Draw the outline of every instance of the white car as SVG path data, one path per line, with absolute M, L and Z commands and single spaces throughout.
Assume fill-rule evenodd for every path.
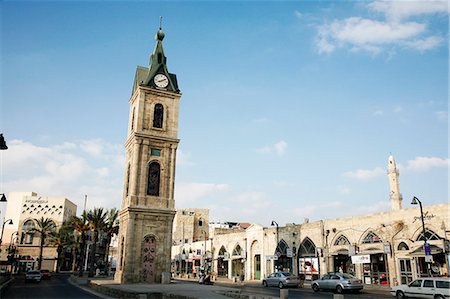
M 413 281 L 407 285 L 401 285 L 393 287 L 390 292 L 394 297 L 399 298 L 426 298 L 439 299 L 450 298 L 450 278 L 430 278 L 426 277 L 424 278 L 420 278 Z

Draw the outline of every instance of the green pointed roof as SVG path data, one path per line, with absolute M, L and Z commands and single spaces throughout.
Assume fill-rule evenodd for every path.
M 167 76 L 169 80 L 169 83 L 167 87 L 162 90 L 172 91 L 179 93 L 180 91 L 178 87 L 177 79 L 175 74 L 169 73 L 167 66 L 167 58 L 164 54 L 164 51 L 162 42 L 165 36 L 165 34 L 160 27 L 156 34 L 155 39 L 157 42 L 154 50 L 150 57 L 149 67 L 138 66 L 136 72 L 133 90 L 139 85 L 143 86 L 147 86 L 159 89 L 161 89 L 156 87 L 153 81 L 154 76 L 158 74 L 163 74 Z

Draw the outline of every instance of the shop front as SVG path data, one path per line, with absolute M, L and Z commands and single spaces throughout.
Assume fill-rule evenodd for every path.
M 308 238 L 305 238 L 301 244 L 299 248 L 298 257 L 299 272 L 299 276 L 304 280 L 314 280 L 319 278 L 319 258 L 317 257 L 316 248 L 315 244 Z
M 278 244 L 277 249 L 276 247 L 275 253 L 276 259 L 274 260 L 275 272 L 288 272 L 292 273 L 292 251 L 284 240 L 281 240 Z

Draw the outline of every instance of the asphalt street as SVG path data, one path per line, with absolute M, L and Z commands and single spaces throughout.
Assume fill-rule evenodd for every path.
M 50 280 L 43 280 L 40 282 L 25 282 L 25 276 L 15 276 L 14 279 L 4 293 L 2 298 L 47 298 L 51 299 L 68 298 L 87 299 L 96 298 L 100 298 L 84 291 L 68 282 L 69 274 L 54 274 Z

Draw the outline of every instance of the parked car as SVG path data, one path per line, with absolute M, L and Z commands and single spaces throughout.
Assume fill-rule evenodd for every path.
M 29 281 L 33 281 L 40 282 L 42 278 L 40 271 L 36 270 L 31 270 L 26 273 L 25 280 L 27 282 Z
M 51 278 L 51 274 L 49 270 L 45 269 L 41 269 L 40 272 L 43 280 L 44 279 L 49 279 Z
M 291 273 L 287 272 L 276 272 L 271 274 L 267 277 L 268 278 L 263 279 L 262 283 L 264 287 L 271 286 L 278 286 L 279 288 L 288 287 L 286 286 L 298 287 L 300 283 L 300 282 L 299 278 Z
M 363 285 L 361 280 L 352 275 L 345 273 L 328 273 L 318 280 L 314 280 L 311 284 L 312 289 L 317 292 L 323 289 L 326 290 L 333 290 L 338 293 L 342 293 L 345 291 L 351 291 L 358 292 L 363 289 Z
M 450 298 L 450 278 L 419 278 L 406 285 L 399 285 L 392 288 L 390 292 L 394 297 L 399 298 L 426 298 L 439 299 Z

